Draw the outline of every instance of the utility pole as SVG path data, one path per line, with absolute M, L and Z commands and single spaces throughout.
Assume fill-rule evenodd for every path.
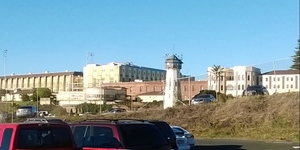
M 191 106 L 191 76 L 189 76 L 188 85 L 189 83 L 189 106 Z
M 5 80 L 7 80 L 6 75 L 6 64 L 7 50 L 4 50 L 3 54 L 4 58 L 4 68 L 3 66 L 4 70 L 4 79 L 5 87 L 4 85 L 5 90 L 5 94 L 4 99 L 5 97 L 6 105 L 7 112 L 8 114 L 8 109 L 7 102 L 8 104 L 7 99 L 7 83 L 9 83 Z
M 38 86 L 36 91 L 37 99 L 37 115 L 36 113 L 37 117 L 38 119 L 39 117 L 39 102 L 38 95 L 39 97 L 38 90 L 39 87 Z
M 102 110 L 101 106 L 102 107 L 101 103 L 102 99 L 102 79 L 101 79 L 99 84 L 100 86 L 99 85 L 100 90 L 99 94 L 100 92 L 99 100 L 100 98 L 99 103 L 99 108 L 100 106 L 99 110 L 99 114 L 101 114 Z M 98 80 L 98 82 L 99 82 L 99 81 Z

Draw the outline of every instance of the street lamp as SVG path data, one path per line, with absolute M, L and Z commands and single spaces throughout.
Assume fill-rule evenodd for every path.
M 38 95 L 39 97 L 38 90 L 39 86 L 36 91 L 37 101 L 36 105 L 37 103 L 37 113 L 36 114 L 38 119 L 39 117 L 39 102 Z
M 4 50 L 3 54 L 4 58 L 4 68 L 3 66 L 4 70 L 4 79 L 5 87 L 4 85 L 5 91 L 5 98 L 4 96 L 6 103 L 7 113 L 8 113 L 7 98 L 6 93 L 7 95 L 7 88 L 6 73 L 6 64 L 7 50 Z

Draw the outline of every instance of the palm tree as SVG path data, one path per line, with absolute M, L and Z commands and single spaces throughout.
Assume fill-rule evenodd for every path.
M 215 76 L 215 80 L 217 84 L 218 89 L 218 93 L 220 93 L 220 81 L 221 73 L 222 73 L 224 68 L 223 68 L 219 65 L 213 65 L 211 71 L 214 75 Z

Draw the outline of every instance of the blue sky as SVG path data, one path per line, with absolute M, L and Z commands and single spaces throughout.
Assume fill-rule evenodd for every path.
M 241 65 L 254 65 L 262 69 L 262 72 L 271 70 L 273 66 L 272 61 L 279 59 L 275 64 L 276 69 L 288 69 L 292 62 L 291 59 L 282 59 L 293 55 L 299 36 L 299 0 L 189 0 L 185 1 L 174 0 L 64 0 L 0 0 L 0 49 L 2 54 L 7 49 L 6 65 L 4 65 L 4 56 L 1 54 L 0 68 L 7 68 L 0 70 L 1 75 L 13 73 L 17 74 L 42 73 L 46 71 L 57 72 L 68 70 L 73 71 L 81 71 L 86 63 L 87 53 L 93 52 L 93 63 L 104 64 L 111 62 L 130 62 L 142 66 L 164 69 L 165 54 L 175 53 L 183 56 L 183 74 L 199 76 L 207 72 L 207 67 L 214 65 L 220 65 L 224 67 L 231 67 Z

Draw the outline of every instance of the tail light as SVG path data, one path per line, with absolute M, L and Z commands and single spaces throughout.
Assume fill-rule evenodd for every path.
M 191 138 L 194 138 L 194 135 L 192 133 Z

